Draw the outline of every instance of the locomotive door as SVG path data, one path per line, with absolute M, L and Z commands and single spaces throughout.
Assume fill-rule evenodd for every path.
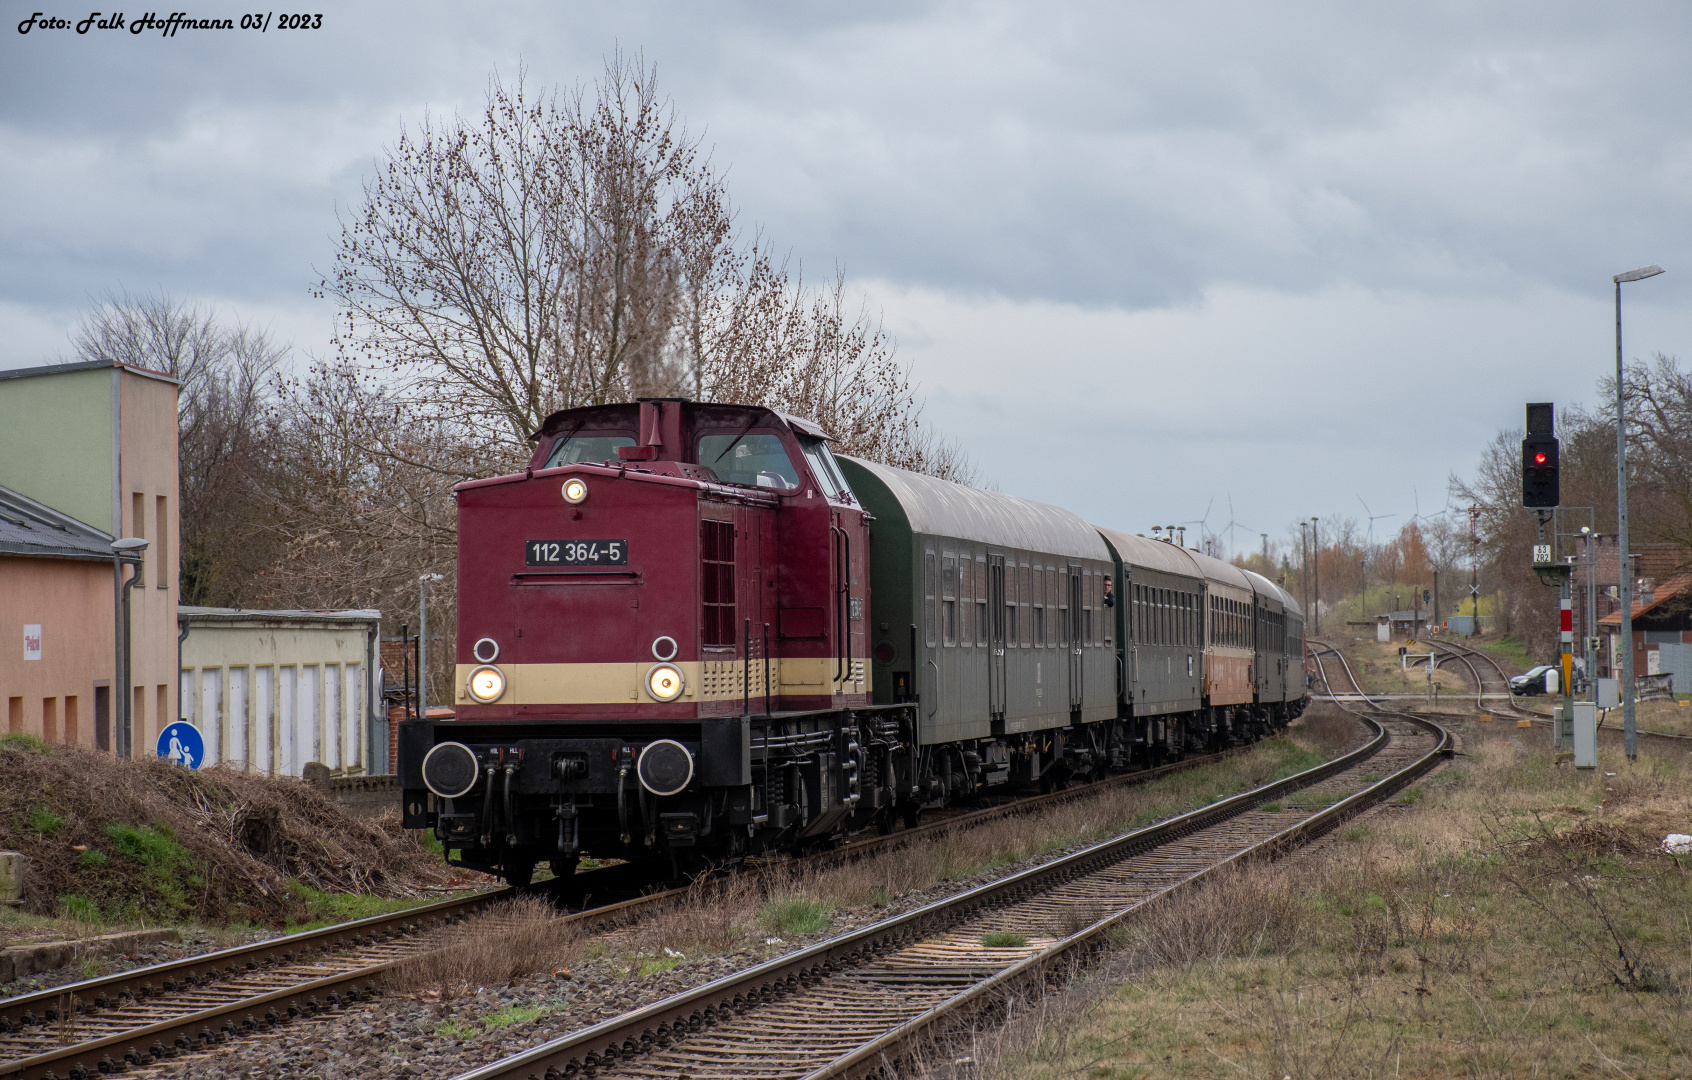
M 1083 590 L 1082 567 L 1072 564 L 1068 568 L 1068 632 L 1066 636 L 1069 649 L 1068 673 L 1069 677 L 1069 707 L 1072 712 L 1080 711 L 1083 701 Z
M 1006 662 L 1005 557 L 1002 553 L 988 555 L 987 609 L 990 626 L 990 648 L 988 660 L 989 710 L 992 718 L 1003 721 L 1006 711 Z

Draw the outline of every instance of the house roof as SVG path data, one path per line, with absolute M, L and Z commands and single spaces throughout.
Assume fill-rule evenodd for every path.
M 1654 612 L 1670 600 L 1692 591 L 1692 575 L 1682 575 L 1671 577 L 1655 585 L 1649 603 L 1643 602 L 1643 598 L 1635 596 L 1632 605 L 1632 619 L 1637 620 L 1643 615 Z M 1617 611 L 1598 619 L 1598 625 L 1620 627 L 1621 613 Z
M 0 555 L 109 561 L 114 557 L 112 536 L 28 497 L 4 487 L 0 487 Z M 139 557 L 127 556 L 123 561 L 138 562 Z

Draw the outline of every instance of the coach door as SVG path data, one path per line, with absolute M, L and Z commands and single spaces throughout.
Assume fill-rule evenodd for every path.
M 1005 558 L 1003 554 L 988 554 L 988 571 L 987 608 L 990 626 L 988 666 L 989 702 L 991 718 L 1002 722 L 1006 712 L 1006 647 Z

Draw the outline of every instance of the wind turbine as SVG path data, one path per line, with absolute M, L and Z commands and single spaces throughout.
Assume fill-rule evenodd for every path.
M 1194 519 L 1181 523 L 1186 524 L 1198 525 L 1200 534 L 1198 548 L 1203 551 L 1205 538 L 1209 533 L 1208 526 L 1208 516 L 1214 504 L 1214 497 L 1212 496 L 1201 519 Z
M 1230 519 L 1226 527 L 1228 533 L 1229 551 L 1228 562 L 1234 557 L 1234 548 L 1233 535 L 1236 527 L 1250 529 L 1242 523 L 1237 522 L 1234 516 L 1234 509 L 1232 505 L 1231 492 L 1227 495 Z
M 1362 566 L 1363 601 L 1366 609 L 1367 605 L 1367 585 L 1366 566 L 1368 553 L 1374 546 L 1372 529 L 1375 520 L 1394 517 L 1399 515 L 1391 514 L 1373 515 L 1368 506 L 1361 496 L 1357 495 L 1368 519 L 1367 545 Z

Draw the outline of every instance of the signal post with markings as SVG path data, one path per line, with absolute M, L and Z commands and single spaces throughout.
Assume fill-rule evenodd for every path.
M 1533 568 L 1542 583 L 1560 588 L 1559 617 L 1561 700 L 1554 719 L 1555 762 L 1572 760 L 1577 768 L 1596 767 L 1596 702 L 1574 700 L 1572 661 L 1573 645 L 1571 566 L 1556 559 L 1555 544 L 1546 542 L 1545 525 L 1560 505 L 1559 444 L 1554 431 L 1554 403 L 1529 403 L 1526 407 L 1526 430 L 1522 445 L 1523 506 L 1536 511 L 1539 525 L 1538 540 L 1533 549 Z M 1588 685 L 1592 685 L 1591 672 L 1587 672 Z

